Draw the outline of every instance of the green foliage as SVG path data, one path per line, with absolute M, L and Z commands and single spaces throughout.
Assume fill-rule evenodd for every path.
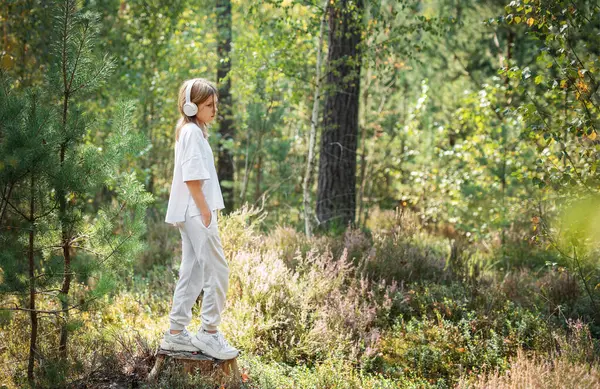
M 598 185 L 597 160 L 598 144 L 596 140 L 600 113 L 597 95 L 600 64 L 592 47 L 597 47 L 600 42 L 598 38 L 600 11 L 593 2 L 581 1 L 533 2 L 525 5 L 517 1 L 506 7 L 507 15 L 502 22 L 509 24 L 522 24 L 537 46 L 535 65 L 523 67 L 515 63 L 501 71 L 510 78 L 517 93 L 523 96 L 523 103 L 516 107 L 515 113 L 522 116 L 528 127 L 522 136 L 533 141 L 538 145 L 539 156 L 538 169 L 540 176 L 536 183 L 541 186 L 551 186 L 559 192 L 568 191 L 573 186 L 580 191 L 592 191 Z
M 349 389 L 354 388 L 405 388 L 409 389 L 416 388 L 424 389 L 437 387 L 423 380 L 394 379 L 385 377 L 381 374 L 372 374 L 354 370 L 352 365 L 342 359 L 331 359 L 319 364 L 313 368 L 302 366 L 289 367 L 285 365 L 258 357 L 242 357 L 241 361 L 251 373 L 251 381 L 247 387 L 252 388 L 316 388 L 324 387 Z
M 407 321 L 401 316 L 388 335 L 383 335 L 382 354 L 380 361 L 373 362 L 381 365 L 385 372 L 393 376 L 404 376 L 436 381 L 441 379 L 445 382 L 450 383 L 462 374 L 475 374 L 495 368 L 506 369 L 508 357 L 514 354 L 521 347 L 547 351 L 552 347 L 552 340 L 546 324 L 540 318 L 508 302 L 501 310 L 490 315 L 475 311 L 452 312 L 452 302 L 451 298 L 442 304 L 435 303 L 427 307 L 434 307 L 434 317 L 422 316 L 414 316 Z

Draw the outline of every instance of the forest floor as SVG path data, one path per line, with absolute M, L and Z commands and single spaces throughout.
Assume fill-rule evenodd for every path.
M 243 388 L 534 388 L 600 388 L 598 357 L 598 329 L 589 300 L 576 276 L 563 266 L 546 266 L 546 261 L 559 262 L 555 254 L 515 241 L 502 249 L 485 249 L 476 243 L 440 236 L 421 227 L 415 217 L 382 211 L 362 230 L 352 229 L 338 235 L 308 237 L 288 227 L 277 227 L 266 233 L 248 221 L 249 215 L 242 213 L 223 218 L 219 226 L 225 251 L 230 264 L 230 281 L 227 304 L 220 328 L 231 343 L 244 351 L 237 361 L 244 378 Z M 146 384 L 162 334 L 167 328 L 171 296 L 176 281 L 180 248 L 173 231 L 157 224 L 148 236 L 171 236 L 173 241 L 152 243 L 147 250 L 173 259 L 172 263 L 139 262 L 129 274 L 114 277 L 114 290 L 72 317 L 68 369 L 52 363 L 53 347 L 58 342 L 55 322 L 49 317 L 41 321 L 40 351 L 47 357 L 37 372 L 42 387 L 97 388 L 214 388 L 219 386 L 202 378 L 172 375 L 154 384 Z M 0 355 L 0 388 L 25 387 L 28 344 L 28 316 L 16 314 L 2 319 L 0 337 L 6 341 Z M 198 329 L 201 298 L 194 308 L 190 332 Z M 72 293 L 75 298 L 90 285 L 82 280 Z M 51 301 L 41 301 L 40 306 L 51 305 Z

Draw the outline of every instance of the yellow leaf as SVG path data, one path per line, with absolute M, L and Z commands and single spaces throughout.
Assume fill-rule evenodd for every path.
M 588 92 L 589 89 L 587 84 L 582 80 L 578 80 L 577 83 L 577 87 L 583 92 Z
M 521 18 L 520 16 L 516 16 L 514 19 L 515 23 L 517 23 L 517 24 L 521 22 Z
M 527 19 L 527 25 L 530 27 L 535 23 L 535 19 L 531 17 Z
M 590 138 L 588 139 L 595 140 L 597 138 L 597 134 L 594 130 L 588 137 Z

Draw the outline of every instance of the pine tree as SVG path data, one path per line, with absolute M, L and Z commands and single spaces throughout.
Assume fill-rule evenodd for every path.
M 55 348 L 36 340 L 36 329 L 51 322 L 38 320 L 37 312 L 56 316 L 59 322 L 58 367 L 63 378 L 68 366 L 68 335 L 76 326 L 75 312 L 93 308 L 98 298 L 113 290 L 115 273 L 126 268 L 143 248 L 141 237 L 146 228 L 144 219 L 146 208 L 152 199 L 132 172 L 122 172 L 119 167 L 125 158 L 138 153 L 146 147 L 146 141 L 141 135 L 133 133 L 131 124 L 133 105 L 128 102 L 121 103 L 112 121 L 112 131 L 101 147 L 89 143 L 85 138 L 96 124 L 93 114 L 84 110 L 85 98 L 101 85 L 114 66 L 111 57 L 97 58 L 93 51 L 98 27 L 98 16 L 79 8 L 75 0 L 63 0 L 52 7 L 56 10 L 54 35 L 50 36 L 54 58 L 43 91 L 12 91 L 8 82 L 3 82 L 0 106 L 0 171 L 0 222 L 2 245 L 0 256 L 0 276 L 4 277 L 1 291 L 10 291 L 13 298 L 3 298 L 0 303 L 4 312 L 28 312 L 31 317 L 31 342 L 28 373 L 30 385 L 34 386 L 34 360 L 43 361 L 46 367 L 56 360 Z M 96 210 L 90 208 L 91 198 L 104 187 L 115 193 L 112 201 Z M 44 309 L 40 307 L 58 301 L 61 309 Z M 84 288 L 75 287 L 74 280 L 94 283 Z M 28 253 L 28 261 L 23 261 L 23 253 Z M 41 305 L 36 306 L 36 296 Z
M 0 244 L 3 248 L 0 253 L 0 275 L 4 274 L 0 287 L 0 292 L 17 292 L 16 299 L 3 301 L 4 305 L 9 302 L 15 306 L 11 309 L 24 311 L 29 314 L 31 326 L 27 374 L 30 386 L 34 387 L 34 363 L 39 354 L 37 346 L 38 322 L 38 312 L 36 306 L 36 296 L 39 290 L 47 287 L 44 278 L 39 278 L 38 270 L 42 265 L 39 254 L 39 227 L 52 208 L 47 195 L 51 189 L 48 184 L 48 178 L 56 174 L 56 166 L 53 162 L 54 153 L 52 147 L 56 128 L 50 106 L 41 104 L 40 91 L 29 88 L 27 95 L 20 94 L 9 88 L 8 78 L 2 77 L 0 91 L 0 170 L 0 184 L 2 188 L 2 196 L 0 200 Z

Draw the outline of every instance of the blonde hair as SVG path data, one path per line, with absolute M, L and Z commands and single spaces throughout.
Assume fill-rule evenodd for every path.
M 183 106 L 186 102 L 186 87 L 189 81 L 193 83 L 190 93 L 190 101 L 197 105 L 203 104 L 210 96 L 214 96 L 218 99 L 218 91 L 214 83 L 203 78 L 194 78 L 183 82 L 179 89 L 178 108 L 181 116 L 176 125 L 176 140 L 178 140 L 181 128 L 188 123 L 194 123 L 201 128 L 205 138 L 208 139 L 209 135 L 208 130 L 208 125 L 205 123 L 199 123 L 194 115 L 193 117 L 186 116 L 183 110 Z

